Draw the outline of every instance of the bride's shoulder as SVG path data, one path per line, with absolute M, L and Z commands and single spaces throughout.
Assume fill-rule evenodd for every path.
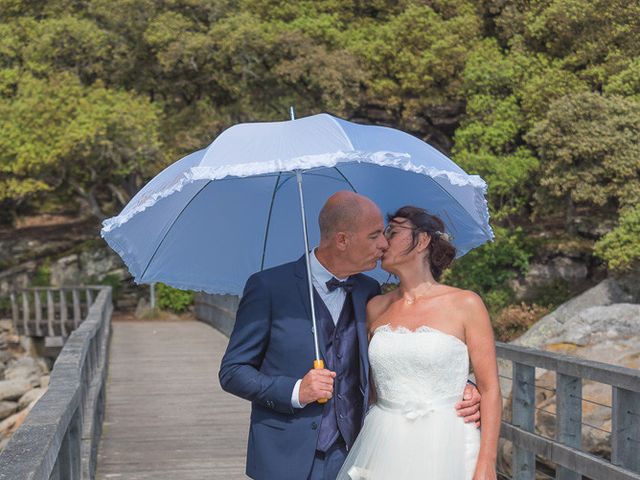
M 377 318 L 379 316 L 386 310 L 397 296 L 397 292 L 394 290 L 389 292 L 372 297 L 368 302 L 366 308 L 368 318 L 371 319 Z
M 465 308 L 475 309 L 478 308 L 486 308 L 482 299 L 476 292 L 446 285 L 442 285 L 443 289 L 441 291 L 445 298 L 456 305 Z

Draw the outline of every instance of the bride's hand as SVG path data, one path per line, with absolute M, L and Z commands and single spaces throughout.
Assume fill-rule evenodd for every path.
M 476 467 L 474 475 L 472 480 L 496 480 L 497 476 L 495 462 L 483 462 L 479 461 Z

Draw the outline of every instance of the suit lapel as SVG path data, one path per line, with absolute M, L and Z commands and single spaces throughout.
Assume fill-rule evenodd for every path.
M 367 293 L 356 277 L 354 287 L 352 292 L 352 296 L 357 332 L 360 357 L 360 376 L 365 392 L 365 401 L 367 400 L 368 394 L 368 379 L 369 373 L 368 350 L 368 338 L 366 324 L 366 311 Z
M 304 255 L 296 262 L 295 269 L 295 274 L 297 278 L 296 284 L 306 315 L 306 320 L 309 324 L 309 331 L 312 336 L 313 334 L 313 325 L 311 313 L 311 309 L 309 295 L 308 279 L 307 275 L 306 262 Z M 325 345 L 321 330 L 318 326 L 318 345 L 321 357 L 325 359 Z

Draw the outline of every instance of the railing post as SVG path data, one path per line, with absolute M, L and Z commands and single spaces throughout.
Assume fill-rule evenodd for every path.
M 61 336 L 65 338 L 67 337 L 66 323 L 68 316 L 66 301 L 66 293 L 63 287 L 59 290 L 60 294 L 60 310 Z
M 582 398 L 582 382 L 581 378 L 558 373 L 556 379 L 556 439 L 561 443 L 574 448 L 580 449 L 581 445 Z M 581 480 L 582 476 L 566 467 L 558 465 L 556 472 L 556 480 Z
M 636 472 L 640 472 L 640 392 L 636 392 L 613 386 L 612 419 L 612 455 L 611 462 L 615 464 Z
M 42 308 L 40 295 L 40 291 L 36 289 L 34 292 L 34 297 L 35 319 L 35 328 L 37 336 L 43 336 L 42 333 L 41 322 L 42 324 Z
M 11 305 L 12 309 L 12 316 L 13 326 L 16 332 L 20 331 L 19 330 L 18 328 L 19 314 L 19 308 L 15 292 L 12 291 L 10 294 Z
M 513 375 L 512 394 L 513 398 L 512 409 L 513 410 L 512 421 L 514 425 L 522 429 L 530 432 L 534 432 L 535 408 L 535 368 L 518 362 L 513 362 Z M 513 478 L 516 480 L 535 480 L 535 454 L 515 444 L 513 446 Z
M 61 480 L 79 480 L 81 477 L 81 421 L 80 411 L 82 407 L 81 402 L 80 405 L 74 414 L 71 420 L 67 431 L 63 439 L 58 457 L 59 459 L 59 473 Z
M 23 318 L 24 336 L 30 336 L 30 331 L 28 323 L 30 316 L 28 296 L 27 292 L 23 291 L 22 294 L 23 314 Z
M 55 312 L 55 308 L 52 291 L 51 289 L 47 288 L 47 316 L 48 336 L 52 337 L 56 336 L 54 330 Z
M 72 291 L 73 310 L 74 314 L 74 329 L 78 327 L 78 326 L 82 320 L 81 315 L 80 303 L 79 292 L 75 287 Z

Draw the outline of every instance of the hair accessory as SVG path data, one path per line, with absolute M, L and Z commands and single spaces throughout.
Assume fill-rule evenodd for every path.
M 445 241 L 450 242 L 451 242 L 451 237 L 448 233 L 439 231 L 435 231 L 434 233 L 440 238 L 443 238 Z

